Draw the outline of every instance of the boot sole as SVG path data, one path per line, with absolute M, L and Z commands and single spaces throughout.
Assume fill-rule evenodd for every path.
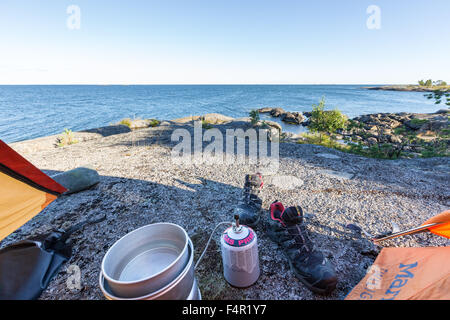
M 299 280 L 301 282 L 311 291 L 317 294 L 323 295 L 327 295 L 331 293 L 336 288 L 337 282 L 337 281 L 330 282 L 326 287 L 325 289 L 315 287 L 305 280 L 296 270 L 293 266 L 292 262 L 288 259 L 289 265 L 291 270 Z M 287 256 L 286 252 L 284 256 Z
M 289 257 L 283 248 L 281 248 L 281 250 L 288 261 L 291 270 L 301 283 L 305 285 L 309 290 L 317 294 L 319 294 L 324 295 L 329 294 L 336 288 L 337 280 L 331 282 L 327 285 L 325 289 L 315 287 L 310 283 L 296 270 L 291 261 Z M 279 247 L 281 246 L 279 240 L 278 242 L 270 232 L 269 234 L 269 238 L 276 243 Z

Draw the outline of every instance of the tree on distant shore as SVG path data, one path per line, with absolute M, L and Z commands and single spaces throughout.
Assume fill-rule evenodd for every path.
M 430 87 L 434 84 L 433 83 L 432 79 L 427 79 L 429 80 L 419 80 L 418 82 L 419 86 Z
M 343 114 L 337 109 L 329 111 L 325 111 L 325 100 L 326 99 L 322 98 L 318 105 L 313 105 L 313 109 L 311 115 L 309 119 L 310 123 L 308 127 L 313 132 L 318 132 L 320 136 L 320 140 L 322 141 L 322 133 L 324 132 L 330 135 L 338 129 L 343 129 L 347 122 L 347 117 Z
M 438 81 L 433 81 L 433 86 L 447 86 L 447 83 L 445 81 L 441 80 L 436 80 Z
M 432 87 L 436 86 L 438 87 L 443 86 L 447 86 L 447 83 L 445 81 L 441 80 L 434 81 L 431 79 L 429 79 L 425 81 L 423 80 L 419 80 L 418 82 L 419 86 Z

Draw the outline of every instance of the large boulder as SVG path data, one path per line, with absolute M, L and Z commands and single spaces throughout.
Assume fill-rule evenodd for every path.
M 297 124 L 301 124 L 305 121 L 305 117 L 304 116 L 301 112 L 288 112 L 281 108 L 262 108 L 258 110 L 261 113 L 268 113 L 273 117 L 280 117 L 281 120 L 288 123 Z
M 367 115 L 364 115 L 356 117 L 353 120 L 355 121 L 365 123 L 365 124 L 368 123 L 372 122 L 372 116 L 374 115 L 370 115 L 371 114 Z
M 297 134 L 290 132 L 283 132 L 281 136 L 281 140 L 284 142 L 296 143 L 300 140 L 302 141 L 306 141 L 306 138 L 302 136 L 302 134 L 301 133 Z
M 284 109 L 280 108 L 273 108 L 270 112 L 271 116 L 276 117 L 278 117 L 285 113 Z
M 280 118 L 282 121 L 295 124 L 301 124 L 305 119 L 301 113 L 297 112 L 287 112 L 283 114 L 282 114 Z
M 391 119 L 389 123 L 387 124 L 389 128 L 394 129 L 398 127 L 402 126 L 402 122 L 397 120 Z
M 257 134 L 256 138 L 258 139 L 262 136 L 261 134 L 265 131 L 268 141 L 273 141 L 278 138 L 281 132 L 282 128 L 278 123 L 270 121 L 260 121 L 254 126 L 251 122 L 250 118 L 245 117 L 243 118 L 237 118 L 232 121 L 221 124 L 216 125 L 215 128 L 219 130 L 225 134 L 229 134 L 229 130 L 233 130 L 230 134 L 234 134 L 235 130 L 241 129 L 245 132 L 250 129 L 255 129 Z
M 419 119 L 414 118 L 414 119 L 409 120 L 404 123 L 407 128 L 414 130 L 419 130 L 424 124 L 424 122 Z
M 375 145 L 379 142 L 378 141 L 375 137 L 370 137 L 367 139 L 367 143 L 370 145 Z
M 445 117 L 441 117 L 444 119 L 440 119 L 436 118 L 427 122 L 420 127 L 419 131 L 422 132 L 432 131 L 433 132 L 439 132 L 444 129 L 448 129 L 449 127 L 449 122 L 447 118 Z
M 375 125 L 368 125 L 363 128 L 367 131 L 367 133 L 372 135 L 374 136 L 378 136 L 379 134 L 379 127 Z
M 258 112 L 261 113 L 270 113 L 273 109 L 274 108 L 266 107 L 264 108 L 262 108 L 258 109 Z
M 281 132 L 282 131 L 282 127 L 279 123 L 272 121 L 265 120 L 263 121 L 258 122 L 258 127 L 263 127 L 264 125 L 265 124 L 270 127 L 276 129 Z
M 402 142 L 402 138 L 401 140 L 400 136 L 396 135 L 387 135 L 388 140 L 392 143 L 397 144 L 401 144 Z
M 364 115 L 357 117 L 353 119 L 354 121 L 361 122 L 367 125 L 376 125 L 381 127 L 390 128 L 395 128 L 401 126 L 404 121 L 408 119 L 406 114 L 404 115 L 394 114 L 381 113 L 377 114 L 372 114 Z

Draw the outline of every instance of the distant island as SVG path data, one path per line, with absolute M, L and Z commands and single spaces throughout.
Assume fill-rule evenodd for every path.
M 430 79 L 428 80 L 422 80 L 418 81 L 418 84 L 402 85 L 389 85 L 377 86 L 363 87 L 366 89 L 373 90 L 396 91 L 424 92 L 445 91 L 450 91 L 450 86 L 444 81 L 440 80 L 434 81 Z
M 394 91 L 399 91 L 420 92 L 432 92 L 438 90 L 446 91 L 450 90 L 450 86 L 432 87 L 426 87 L 418 85 L 387 85 L 385 86 L 363 87 L 366 89 L 373 90 Z

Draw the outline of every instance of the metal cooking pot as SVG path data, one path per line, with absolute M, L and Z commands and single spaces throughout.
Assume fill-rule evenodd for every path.
M 108 250 L 103 259 L 101 269 L 101 273 L 105 283 L 112 295 L 125 298 L 141 297 L 165 288 L 181 275 L 190 259 L 189 246 L 190 240 L 185 230 L 176 224 L 168 223 L 156 223 L 139 228 L 121 238 Z
M 189 258 L 188 262 L 183 270 L 176 279 L 164 287 L 154 292 L 148 293 L 146 295 L 133 297 L 123 297 L 115 295 L 112 293 L 108 283 L 104 278 L 101 272 L 99 281 L 100 287 L 105 297 L 110 300 L 201 300 L 201 294 L 198 288 L 194 273 L 194 249 L 191 241 L 189 238 Z

